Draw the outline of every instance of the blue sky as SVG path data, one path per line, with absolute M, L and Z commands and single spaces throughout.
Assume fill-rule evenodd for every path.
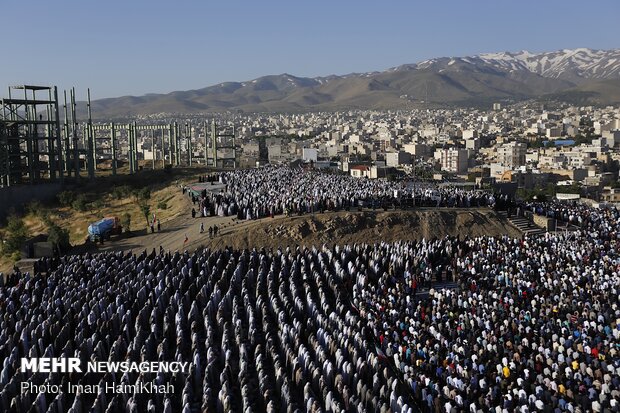
M 195 0 L 0 0 L 0 26 L 3 33 L 3 54 L 0 66 L 0 97 L 5 95 L 6 86 L 16 84 L 55 84 L 61 88 L 76 87 L 80 98 L 90 86 L 94 98 L 196 89 L 225 81 L 243 81 L 270 74 L 288 73 L 299 76 L 319 76 L 378 70 L 439 56 L 461 56 L 485 52 L 529 50 L 534 52 L 581 47 L 603 49 L 620 48 L 620 1 L 529 0 L 499 1 L 476 0 L 444 1 L 345 1 Z

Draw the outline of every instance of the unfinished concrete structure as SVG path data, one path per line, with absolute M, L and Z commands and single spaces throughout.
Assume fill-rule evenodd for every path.
M 0 99 L 0 187 L 53 182 L 62 182 L 67 177 L 79 178 L 84 171 L 88 178 L 94 178 L 98 170 L 107 169 L 116 176 L 120 160 L 128 163 L 128 172 L 132 174 L 138 171 L 139 133 L 150 148 L 153 169 L 157 168 L 158 153 L 162 169 L 167 165 L 177 166 L 199 164 L 219 168 L 236 168 L 236 147 L 234 130 L 218 130 L 215 121 L 204 123 L 204 157 L 196 157 L 193 151 L 195 147 L 192 123 L 184 122 L 181 126 L 177 121 L 166 124 L 139 124 L 135 122 L 123 122 L 93 123 L 89 90 L 87 103 L 87 120 L 77 121 L 75 88 L 64 92 L 64 104 L 60 108 L 57 87 L 24 85 L 9 87 L 8 98 Z
M 61 142 L 60 122 L 57 91 L 56 87 L 23 85 L 9 88 L 9 96 L 0 100 L 0 186 L 4 187 L 23 184 L 31 184 L 47 181 L 62 180 L 68 166 L 66 161 L 68 157 L 63 155 L 63 146 Z

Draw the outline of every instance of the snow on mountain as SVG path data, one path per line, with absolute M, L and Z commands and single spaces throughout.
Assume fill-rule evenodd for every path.
M 436 58 L 425 60 L 416 64 L 400 66 L 391 70 L 446 70 L 449 66 L 453 70 L 460 70 L 459 63 L 477 66 L 490 66 L 495 69 L 510 72 L 526 70 L 545 77 L 569 80 L 578 83 L 586 79 L 609 79 L 620 78 L 620 49 L 604 50 L 596 50 L 585 48 L 565 49 L 557 51 L 540 53 L 534 53 L 524 50 L 517 52 L 507 52 L 485 53 L 473 56 L 445 58 Z
M 558 78 L 567 77 L 571 78 L 598 79 L 620 78 L 620 49 L 608 50 L 595 50 L 584 48 L 564 49 L 559 51 L 540 53 L 532 53 L 525 51 L 514 53 L 507 52 L 497 53 L 486 53 L 475 56 L 486 63 L 500 67 L 506 70 L 520 70 L 525 69 L 545 77 Z

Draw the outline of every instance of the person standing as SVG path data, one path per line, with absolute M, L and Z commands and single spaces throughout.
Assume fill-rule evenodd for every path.
M 205 223 L 201 222 L 200 227 L 200 233 L 204 233 L 204 224 Z
M 157 219 L 157 231 L 160 232 L 161 230 L 161 226 L 160 221 L 161 220 Z

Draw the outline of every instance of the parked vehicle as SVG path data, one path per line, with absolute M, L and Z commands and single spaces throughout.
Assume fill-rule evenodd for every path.
M 106 217 L 99 221 L 89 225 L 88 229 L 89 239 L 93 242 L 102 241 L 109 239 L 113 235 L 120 235 L 122 232 L 122 228 L 119 217 Z

